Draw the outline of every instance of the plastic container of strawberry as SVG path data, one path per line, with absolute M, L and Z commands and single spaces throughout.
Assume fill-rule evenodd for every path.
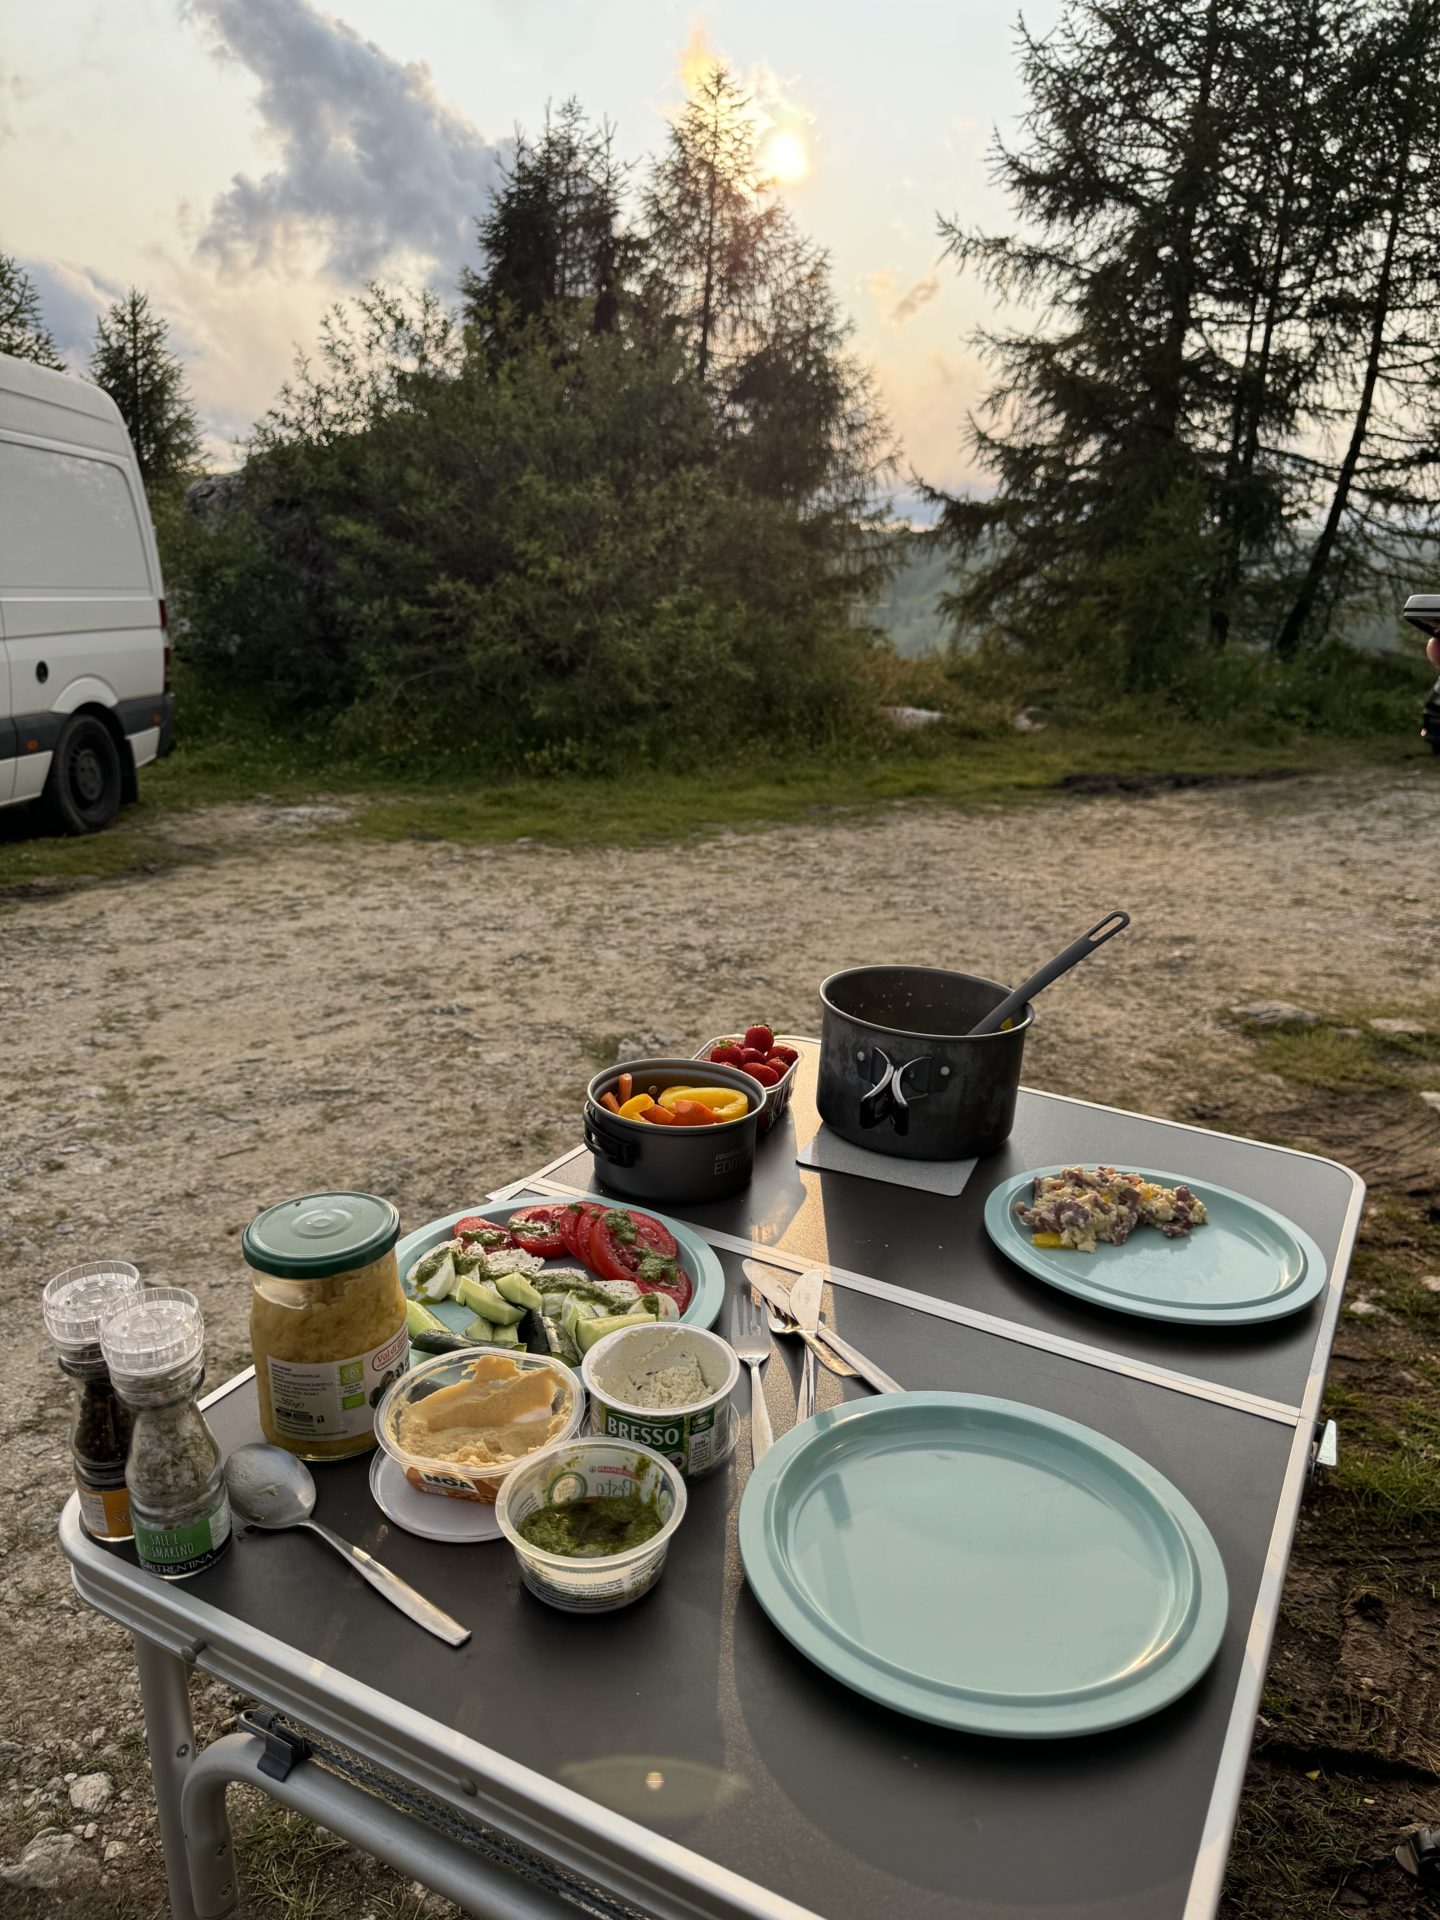
M 757 1125 L 757 1138 L 765 1137 L 788 1108 L 799 1063 L 797 1057 L 776 1084 L 765 1088 L 766 1098 Z M 692 1057 L 698 1061 L 708 1061 L 713 1048 L 723 1045 L 741 1046 L 742 1035 L 732 1034 L 716 1036 L 705 1042 Z M 775 1035 L 776 1044 L 794 1046 L 782 1035 Z M 747 1071 L 743 1066 L 738 1070 Z

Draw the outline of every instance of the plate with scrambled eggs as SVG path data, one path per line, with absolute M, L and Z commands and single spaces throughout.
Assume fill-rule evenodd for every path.
M 993 1242 L 1006 1256 L 1040 1280 L 1101 1307 L 1172 1322 L 1218 1326 L 1268 1321 L 1308 1308 L 1324 1290 L 1328 1268 L 1318 1246 L 1295 1223 L 1246 1195 L 1164 1171 L 1098 1165 L 1051 1166 L 1020 1174 L 996 1187 L 987 1198 L 984 1223 Z

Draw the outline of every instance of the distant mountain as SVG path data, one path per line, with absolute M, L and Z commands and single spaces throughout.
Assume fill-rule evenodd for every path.
M 950 626 L 940 611 L 939 597 L 950 588 L 951 558 L 943 547 L 930 543 L 913 530 L 900 528 L 891 536 L 900 544 L 902 557 L 894 575 L 867 611 L 870 619 L 884 631 L 897 652 L 910 658 L 945 651 L 949 646 Z

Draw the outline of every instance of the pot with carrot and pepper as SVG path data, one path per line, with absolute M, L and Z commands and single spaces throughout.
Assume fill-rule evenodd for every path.
M 765 1103 L 765 1088 L 745 1071 L 724 1063 L 673 1057 L 625 1063 L 602 1070 L 587 1086 L 584 1135 L 593 1155 L 597 1182 L 617 1194 L 659 1202 L 690 1203 L 723 1198 L 741 1190 L 752 1178 L 758 1119 Z

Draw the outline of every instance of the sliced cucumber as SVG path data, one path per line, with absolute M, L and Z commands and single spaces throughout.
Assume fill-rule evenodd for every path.
M 524 1309 L 503 1299 L 492 1284 L 482 1283 L 472 1277 L 459 1281 L 454 1294 L 460 1303 L 497 1325 L 517 1323 L 523 1316 Z
M 494 1341 L 496 1330 L 493 1324 L 485 1318 L 477 1317 L 468 1321 L 463 1331 L 467 1344 L 488 1344 Z
M 511 1273 L 500 1273 L 494 1280 L 495 1288 L 508 1303 L 521 1308 L 540 1310 L 543 1306 L 543 1297 L 535 1285 L 523 1275 Z
M 495 1346 L 520 1348 L 521 1344 L 518 1327 L 514 1323 L 494 1327 L 492 1342 Z
M 578 1322 L 575 1331 L 576 1343 L 582 1355 L 608 1334 L 630 1327 L 654 1325 L 653 1315 L 642 1312 L 598 1317 Z

